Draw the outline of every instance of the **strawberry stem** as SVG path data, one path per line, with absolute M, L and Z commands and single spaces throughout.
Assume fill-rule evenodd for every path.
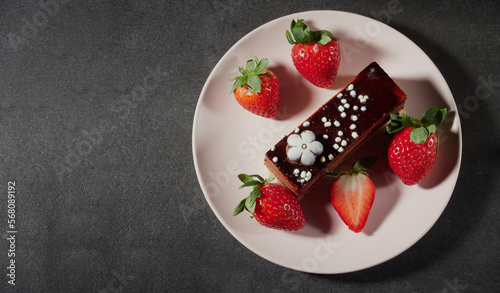
M 410 139 L 415 143 L 419 144 L 424 143 L 429 136 L 437 131 L 437 128 L 444 120 L 448 109 L 444 108 L 439 110 L 437 107 L 432 107 L 425 111 L 420 120 L 409 117 L 405 111 L 400 115 L 397 113 L 390 114 L 391 121 L 386 128 L 387 133 L 392 134 L 402 130 L 406 127 L 414 127 L 410 134 Z
M 293 20 L 292 19 L 290 31 L 286 30 L 286 37 L 289 43 L 293 45 L 297 43 L 306 44 L 317 43 L 321 45 L 326 45 L 332 40 L 339 40 L 339 38 L 335 36 L 330 32 L 325 30 L 312 31 L 304 22 L 304 19 L 297 19 L 297 21 Z
M 336 177 L 338 177 L 345 174 L 349 175 L 364 174 L 368 176 L 367 170 L 371 169 L 375 164 L 377 160 L 377 156 L 370 156 L 361 159 L 352 165 L 350 169 L 341 171 L 339 172 L 325 171 L 324 174 L 329 175 Z
M 261 82 L 260 76 L 264 76 L 271 77 L 271 75 L 265 71 L 270 61 L 266 58 L 259 60 L 255 55 L 253 60 L 251 59 L 246 62 L 246 67 L 244 68 L 239 67 L 239 71 L 241 75 L 229 80 L 234 81 L 230 94 L 234 92 L 238 86 L 246 86 L 252 93 L 257 94 L 261 91 Z
M 257 198 L 261 196 L 260 187 L 264 184 L 274 180 L 274 176 L 271 172 L 269 176 L 266 180 L 261 176 L 257 174 L 250 175 L 244 174 L 239 174 L 238 177 L 243 183 L 239 188 L 249 187 L 253 187 L 252 191 L 250 192 L 249 196 L 240 201 L 240 202 L 236 207 L 233 212 L 233 216 L 235 216 L 246 210 L 252 213 L 255 211 L 256 202 Z

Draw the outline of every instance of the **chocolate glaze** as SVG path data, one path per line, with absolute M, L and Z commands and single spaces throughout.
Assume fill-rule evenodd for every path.
M 310 124 L 306 127 L 302 123 L 297 127 L 299 131 L 293 131 L 275 144 L 265 155 L 265 165 L 276 177 L 281 182 L 300 198 L 304 195 L 305 191 L 314 185 L 323 175 L 324 171 L 333 169 L 354 150 L 358 148 L 361 144 L 387 122 L 390 114 L 401 110 L 406 99 L 406 95 L 376 62 L 373 62 L 357 75 L 352 82 L 339 92 L 343 96 L 339 98 L 337 94 L 304 121 Z M 287 148 L 287 139 L 290 134 L 299 133 L 305 130 L 313 131 L 317 140 L 323 144 L 323 152 L 316 159 L 313 165 L 305 166 L 288 160 L 286 152 Z M 363 97 L 368 95 L 368 100 L 359 99 L 360 94 Z M 325 119 L 332 124 L 329 127 L 325 126 Z M 354 131 L 360 136 L 355 138 L 351 135 Z M 351 96 L 351 84 L 356 94 Z M 304 179 L 300 174 L 311 173 Z M 351 129 L 351 124 L 355 124 L 355 129 Z M 336 137 L 340 137 L 340 142 L 336 141 Z M 346 117 L 340 116 L 343 111 Z M 339 126 L 334 125 L 338 120 Z M 339 152 L 340 146 L 344 151 Z M 343 139 L 346 145 L 342 146 Z M 334 148 L 335 143 L 339 149 Z M 298 173 L 293 172 L 298 168 Z M 340 130 L 343 134 L 339 135 Z

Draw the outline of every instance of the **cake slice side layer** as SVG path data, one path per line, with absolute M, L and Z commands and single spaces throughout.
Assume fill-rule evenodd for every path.
M 274 145 L 265 155 L 264 164 L 275 176 L 284 185 L 300 198 L 323 177 L 325 171 L 332 170 L 364 143 L 389 121 L 389 114 L 402 110 L 407 96 L 389 76 L 377 63 L 373 62 L 360 72 L 353 80 L 290 133 Z

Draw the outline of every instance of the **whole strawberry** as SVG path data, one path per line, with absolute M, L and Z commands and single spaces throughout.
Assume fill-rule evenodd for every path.
M 265 58 L 259 61 L 257 57 L 253 60 L 248 60 L 246 64 L 246 68 L 239 68 L 241 75 L 231 79 L 235 81 L 230 93 L 234 93 L 236 99 L 241 106 L 252 113 L 267 118 L 272 118 L 276 116 L 278 112 L 280 97 L 280 84 L 275 74 L 266 68 L 268 66 L 269 60 Z
M 242 200 L 234 210 L 233 217 L 239 214 L 245 209 L 250 212 L 257 221 L 262 225 L 270 228 L 288 231 L 297 231 L 303 228 L 305 224 L 305 220 L 304 215 L 298 200 L 293 193 L 284 187 L 274 183 L 268 183 L 275 178 L 271 175 L 266 181 L 260 175 L 251 175 L 241 174 L 237 177 L 244 183 L 240 188 L 250 186 L 254 188 L 248 197 Z
M 299 73 L 310 82 L 316 86 L 323 88 L 327 88 L 331 86 L 335 80 L 337 75 L 340 63 L 340 50 L 338 40 L 340 39 L 336 37 L 330 32 L 325 30 L 313 31 L 305 24 L 303 18 L 296 21 L 292 19 L 291 26 L 291 31 L 286 31 L 286 36 L 289 43 L 293 45 L 292 50 L 292 60 Z
M 391 121 L 387 128 L 387 133 L 394 134 L 391 140 L 388 151 L 388 156 L 389 164 L 392 169 L 402 181 L 405 185 L 414 185 L 420 183 L 429 173 L 434 165 L 436 159 L 438 147 L 438 135 L 436 131 L 438 126 L 442 123 L 446 115 L 446 109 L 438 110 L 438 107 L 432 107 L 425 112 L 420 120 L 414 119 L 408 116 L 404 111 L 400 117 L 397 113 L 391 114 Z
M 325 172 L 329 175 L 339 176 L 332 185 L 330 192 L 332 205 L 348 228 L 357 234 L 362 231 L 367 221 L 369 213 L 373 204 L 375 195 L 375 187 L 372 181 L 368 176 L 366 170 L 370 169 L 376 162 L 377 157 L 367 157 L 358 161 L 348 170 L 339 173 Z

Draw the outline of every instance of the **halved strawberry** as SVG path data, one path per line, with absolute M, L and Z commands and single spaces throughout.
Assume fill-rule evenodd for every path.
M 437 127 L 443 122 L 446 115 L 446 109 L 437 110 L 437 107 L 431 107 L 425 112 L 420 120 L 414 119 L 408 116 L 405 112 L 400 116 L 397 113 L 391 114 L 391 121 L 387 128 L 387 132 L 393 134 L 388 150 L 388 157 L 389 165 L 395 173 L 402 181 L 405 185 L 414 185 L 420 183 L 429 173 L 434 165 L 437 156 L 438 142 Z
M 246 64 L 246 68 L 239 68 L 241 75 L 231 79 L 235 81 L 231 90 L 234 94 L 237 101 L 242 107 L 254 114 L 267 118 L 272 118 L 276 116 L 278 112 L 280 97 L 280 85 L 278 79 L 274 73 L 267 69 L 269 61 L 266 57 L 260 60 L 256 56 L 254 60 L 248 60 Z
M 323 88 L 327 88 L 331 86 L 335 80 L 337 75 L 340 63 L 340 48 L 338 42 L 339 38 L 334 36 L 331 32 L 325 30 L 313 31 L 305 24 L 303 18 L 296 21 L 292 19 L 291 26 L 291 32 L 286 30 L 286 36 L 289 43 L 293 45 L 291 54 L 293 63 L 300 74 L 310 82 L 316 86 Z
M 332 185 L 330 192 L 332 205 L 349 229 L 356 233 L 361 232 L 367 222 L 368 216 L 374 201 L 375 193 L 375 187 L 372 181 L 368 176 L 366 170 L 370 169 L 375 164 L 377 157 L 367 157 L 358 161 L 348 170 L 335 174 L 331 172 L 327 172 L 327 174 L 334 175 L 339 177 Z
M 291 191 L 284 187 L 274 183 L 268 183 L 274 179 L 271 173 L 269 178 L 264 180 L 260 175 L 251 175 L 241 174 L 237 177 L 244 183 L 240 188 L 251 186 L 253 189 L 249 196 L 241 201 L 234 210 L 233 217 L 239 214 L 244 210 L 248 210 L 260 224 L 267 227 L 280 230 L 291 231 L 297 231 L 303 228 L 305 224 L 305 218 L 299 202 L 297 198 Z

